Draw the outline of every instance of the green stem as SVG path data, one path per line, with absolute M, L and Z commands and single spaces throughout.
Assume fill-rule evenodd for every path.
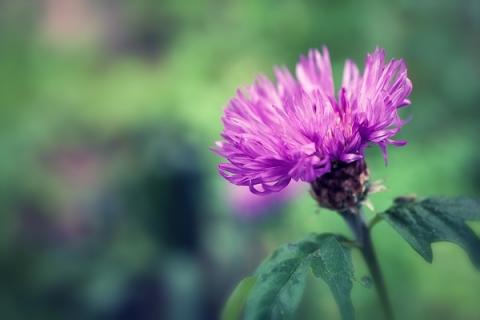
M 383 310 L 386 320 L 394 320 L 393 311 L 389 299 L 384 279 L 376 255 L 371 238 L 370 231 L 362 215 L 360 208 L 351 208 L 340 212 L 340 213 L 351 229 L 357 240 L 360 245 L 360 249 L 368 267 L 374 282 Z

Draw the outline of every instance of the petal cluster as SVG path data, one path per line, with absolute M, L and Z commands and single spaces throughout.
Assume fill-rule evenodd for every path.
M 288 185 L 291 180 L 311 182 L 330 171 L 332 161 L 339 161 L 349 163 L 363 158 L 365 148 L 371 144 L 379 144 L 386 160 L 386 147 L 391 144 L 399 146 L 404 145 L 405 141 L 397 141 L 393 139 L 405 122 L 398 115 L 398 109 L 409 104 L 408 98 L 413 88 L 407 74 L 407 69 L 403 60 L 386 61 L 384 49 L 378 49 L 367 55 L 363 72 L 351 61 L 347 59 L 343 72 L 341 88 L 335 93 L 332 71 L 328 50 L 324 47 L 322 51 L 312 50 L 305 56 L 301 56 L 296 68 L 295 76 L 285 67 L 275 68 L 276 83 L 263 76 L 259 76 L 253 85 L 238 91 L 228 104 L 223 117 L 224 128 L 221 140 L 213 150 L 228 161 L 219 165 L 220 174 L 234 184 L 249 187 L 253 193 L 269 193 L 279 191 Z

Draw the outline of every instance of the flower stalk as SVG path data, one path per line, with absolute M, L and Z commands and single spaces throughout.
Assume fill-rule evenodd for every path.
M 385 317 L 388 320 L 394 320 L 393 310 L 391 306 L 386 286 L 371 238 L 370 229 L 364 219 L 362 213 L 361 208 L 357 206 L 339 212 L 349 226 L 355 237 L 372 277 L 378 295 L 380 300 Z

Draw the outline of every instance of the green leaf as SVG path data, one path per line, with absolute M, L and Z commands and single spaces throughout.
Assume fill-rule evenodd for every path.
M 353 267 L 351 261 L 349 248 L 341 244 L 338 236 L 327 234 L 323 235 L 311 235 L 300 241 L 282 246 L 275 251 L 256 271 L 257 280 L 247 301 L 245 316 L 246 320 L 281 319 L 292 319 L 301 300 L 305 286 L 305 281 L 310 266 L 315 275 L 324 279 L 331 289 L 340 308 L 343 319 L 353 319 L 353 308 L 350 297 L 350 293 L 352 286 Z
M 346 247 L 341 244 L 334 238 L 329 238 L 324 240 L 312 258 L 312 267 L 314 275 L 323 279 L 330 288 L 335 299 L 339 307 L 342 319 L 354 319 L 354 310 L 350 295 L 353 285 L 352 281 L 353 275 L 353 266 L 350 252 Z
M 256 281 L 256 277 L 251 276 L 245 278 L 239 282 L 227 301 L 223 310 L 221 320 L 237 320 L 241 318 L 241 314 L 244 306 L 246 302 L 248 295 L 253 287 Z
M 434 198 L 428 198 L 421 201 L 413 201 L 398 203 L 394 206 L 386 211 L 382 216 L 425 260 L 431 263 L 433 259 L 431 244 L 435 242 L 444 241 L 455 243 L 464 249 L 467 253 L 475 266 L 480 270 L 480 239 L 465 222 L 468 220 L 480 220 L 480 201 L 474 199 L 462 198 L 446 198 L 436 197 Z

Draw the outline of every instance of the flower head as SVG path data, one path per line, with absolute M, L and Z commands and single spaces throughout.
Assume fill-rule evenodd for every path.
M 307 56 L 302 56 L 296 67 L 296 78 L 285 67 L 275 68 L 276 84 L 264 76 L 259 76 L 254 84 L 243 90 L 238 90 L 236 96 L 231 99 L 222 118 L 224 125 L 223 138 L 213 150 L 229 161 L 218 166 L 220 174 L 235 185 L 248 186 L 253 193 L 269 193 L 279 191 L 288 185 L 291 180 L 311 182 L 331 171 L 333 162 L 350 163 L 364 158 L 364 149 L 371 144 L 380 145 L 386 161 L 386 146 L 392 144 L 398 146 L 404 145 L 405 141 L 392 140 L 404 123 L 398 114 L 398 109 L 411 103 L 408 98 L 413 86 L 407 76 L 407 69 L 403 60 L 385 60 L 384 49 L 377 49 L 367 56 L 363 73 L 349 59 L 345 64 L 341 89 L 335 94 L 331 65 L 328 50 L 324 47 L 322 53 L 312 49 Z

